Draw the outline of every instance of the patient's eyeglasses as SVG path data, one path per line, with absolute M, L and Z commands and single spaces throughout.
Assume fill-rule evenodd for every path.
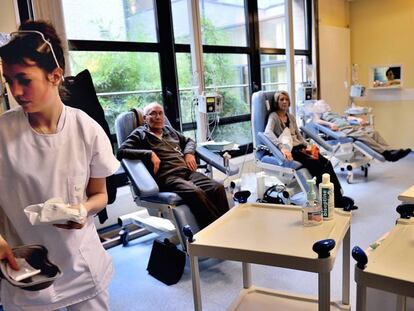
M 153 111 L 152 112 L 147 114 L 149 116 L 153 118 L 156 118 L 157 116 L 162 117 L 164 116 L 164 112 L 162 111 L 159 112 Z
M 11 38 L 16 37 L 20 37 L 25 38 L 23 37 L 34 35 L 32 34 L 38 35 L 40 36 L 43 42 L 40 46 L 36 48 L 36 52 L 44 54 L 45 53 L 51 52 L 57 68 L 61 68 L 59 64 L 55 53 L 52 44 L 45 38 L 43 33 L 39 31 L 33 30 L 18 30 L 20 31 L 13 32 L 10 34 Z M 62 79 L 63 81 L 63 77 L 62 75 Z

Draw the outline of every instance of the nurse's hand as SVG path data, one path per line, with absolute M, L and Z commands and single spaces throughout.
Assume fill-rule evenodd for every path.
M 8 262 L 11 268 L 15 270 L 19 270 L 19 266 L 18 265 L 11 249 L 7 242 L 0 236 L 0 260 L 6 259 Z
M 78 204 L 74 205 L 71 205 L 70 208 L 74 209 L 78 209 L 81 216 L 81 220 L 79 222 L 69 221 L 65 224 L 57 224 L 53 225 L 55 226 L 62 229 L 81 229 L 85 225 L 88 213 L 83 204 Z

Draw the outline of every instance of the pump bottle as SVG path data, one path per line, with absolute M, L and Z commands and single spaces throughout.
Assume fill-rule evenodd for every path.
M 322 175 L 322 183 L 319 184 L 319 197 L 321 205 L 323 218 L 325 220 L 329 220 L 333 219 L 334 215 L 334 187 L 333 183 L 330 182 L 330 175 L 326 173 Z
M 306 226 L 315 226 L 321 224 L 323 219 L 322 214 L 321 206 L 318 203 L 316 199 L 316 195 L 314 187 L 315 187 L 316 183 L 316 178 L 311 179 L 307 180 L 307 183 L 309 187 L 309 191 L 307 193 L 307 200 L 306 204 L 303 208 L 303 225 Z

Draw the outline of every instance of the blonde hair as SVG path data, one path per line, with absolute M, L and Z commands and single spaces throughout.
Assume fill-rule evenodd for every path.
M 274 100 L 273 111 L 276 111 L 280 109 L 279 105 L 278 104 L 279 97 L 282 95 L 284 95 L 288 98 L 289 102 L 289 107 L 290 105 L 290 97 L 287 91 L 276 91 L 274 95 Z

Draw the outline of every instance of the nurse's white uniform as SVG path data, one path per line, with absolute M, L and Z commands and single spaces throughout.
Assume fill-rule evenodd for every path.
M 20 240 L 25 244 L 43 244 L 49 251 L 50 260 L 59 266 L 63 274 L 47 289 L 32 292 L 19 289 L 4 281 L 1 282 L 1 300 L 7 310 L 53 310 L 89 299 L 107 288 L 112 274 L 112 261 L 100 243 L 92 217 L 88 217 L 85 226 L 79 230 L 70 230 L 60 229 L 50 225 L 34 226 L 30 224 L 23 211 L 26 206 L 44 202 L 53 197 L 61 197 L 66 203 L 75 204 L 83 202 L 87 199 L 85 191 L 89 178 L 102 178 L 112 174 L 119 168 L 119 163 L 113 155 L 109 140 L 100 126 L 84 112 L 70 107 L 64 106 L 56 134 L 38 134 L 31 128 L 26 115 L 20 107 L 9 111 L 0 116 L 0 208 L 9 217 L 0 222 L 3 226 L 1 231 L 7 241 L 15 246 L 13 241 Z M 17 237 L 6 233 L 10 227 L 15 230 Z

